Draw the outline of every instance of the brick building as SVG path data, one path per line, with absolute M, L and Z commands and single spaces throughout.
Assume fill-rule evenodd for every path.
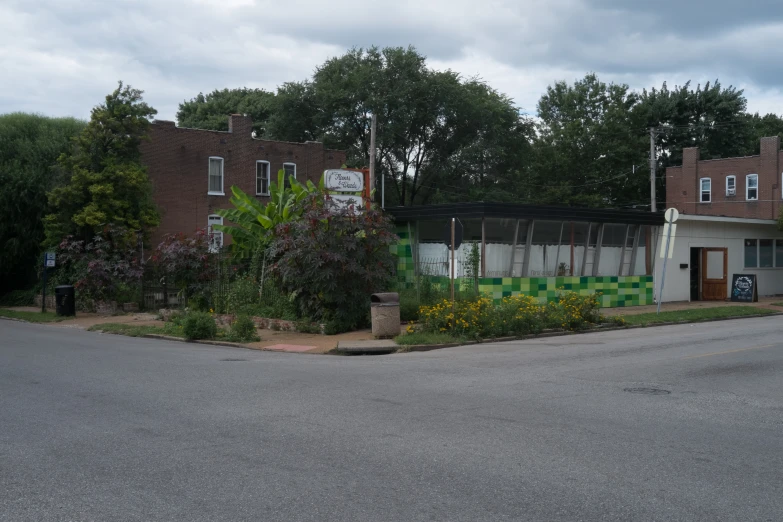
M 214 214 L 215 209 L 230 208 L 231 186 L 236 185 L 245 192 L 255 196 L 262 202 L 268 200 L 269 182 L 277 180 L 277 172 L 282 169 L 300 181 L 311 180 L 317 184 L 325 169 L 338 168 L 346 162 L 345 152 L 327 149 L 319 142 L 294 143 L 256 139 L 252 136 L 252 118 L 240 115 L 230 115 L 228 132 L 181 128 L 169 121 L 155 121 L 150 128 L 150 140 L 141 144 L 142 162 L 146 166 L 153 188 L 154 199 L 161 213 L 161 225 L 153 232 L 152 245 L 157 244 L 165 234 L 182 232 L 190 233 L 216 223 L 222 223 L 222 218 Z M 222 244 L 223 238 L 216 234 L 216 241 Z
M 718 216 L 758 219 L 777 219 L 783 199 L 781 169 L 783 162 L 783 153 L 780 149 L 780 140 L 778 136 L 761 138 L 760 155 L 756 156 L 710 160 L 699 160 L 699 148 L 684 148 L 683 153 L 683 166 L 669 167 L 666 172 L 666 198 L 668 207 L 675 207 L 682 213 L 693 215 Z
M 733 275 L 749 275 L 754 277 L 759 295 L 783 295 L 783 233 L 777 229 L 777 220 L 783 201 L 783 155 L 779 137 L 761 138 L 760 155 L 700 161 L 698 148 L 683 149 L 683 166 L 666 168 L 667 207 L 675 207 L 680 213 L 675 236 L 673 253 L 668 265 L 662 301 L 721 300 L 731 298 Z M 656 280 L 661 277 L 662 263 L 656 263 Z

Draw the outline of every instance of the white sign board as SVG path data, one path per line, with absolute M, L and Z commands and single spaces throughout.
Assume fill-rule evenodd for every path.
M 663 233 L 661 238 L 660 257 L 663 258 L 668 257 L 670 260 L 673 256 L 674 246 L 676 233 L 676 229 L 677 225 L 672 223 L 665 223 L 663 229 Z M 669 229 L 671 226 L 671 237 L 669 238 L 668 251 L 668 256 L 666 251 L 667 241 L 667 237 L 669 233 Z
M 53 252 L 48 252 L 46 253 L 45 254 L 45 266 L 48 267 L 55 267 L 55 253 Z
M 338 210 L 346 210 L 353 207 L 354 213 L 358 213 L 364 210 L 362 197 L 351 195 L 329 195 L 327 201 L 328 207 Z
M 358 193 L 364 191 L 364 173 L 360 172 L 341 169 L 331 169 L 324 172 L 324 177 L 325 189 L 329 191 Z
M 674 223 L 678 220 L 679 214 L 678 210 L 675 208 L 670 208 L 665 211 L 665 221 L 668 223 Z

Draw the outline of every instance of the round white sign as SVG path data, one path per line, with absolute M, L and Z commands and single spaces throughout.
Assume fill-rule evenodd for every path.
M 679 214 L 678 210 L 675 208 L 670 208 L 665 211 L 665 221 L 669 223 L 674 223 L 678 220 Z

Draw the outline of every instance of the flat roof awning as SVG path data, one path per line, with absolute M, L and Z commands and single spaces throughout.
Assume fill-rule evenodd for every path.
M 607 209 L 497 203 L 470 202 L 466 203 L 443 204 L 399 207 L 388 207 L 384 209 L 391 214 L 397 222 L 437 220 L 455 217 L 460 218 L 480 218 L 484 217 L 499 218 L 546 220 L 603 223 L 615 223 L 641 225 L 662 226 L 664 222 L 664 213 L 630 210 Z

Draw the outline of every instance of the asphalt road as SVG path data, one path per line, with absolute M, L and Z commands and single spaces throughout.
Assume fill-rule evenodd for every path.
M 0 521 L 240 520 L 323 521 L 632 520 L 783 521 L 783 346 L 779 317 L 601 333 L 376 357 L 345 357 L 274 353 L 113 336 L 0 320 Z

